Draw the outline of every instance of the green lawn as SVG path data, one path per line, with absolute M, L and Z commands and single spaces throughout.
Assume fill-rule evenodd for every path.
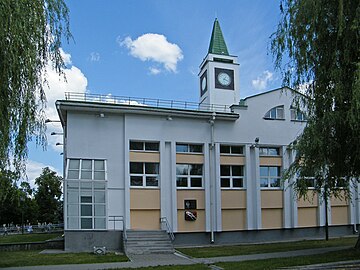
M 40 265 L 49 265 L 72 264 L 99 263 L 110 262 L 121 262 L 128 261 L 127 257 L 123 255 L 117 255 L 113 253 L 108 253 L 105 255 L 97 255 L 90 253 L 73 253 L 51 254 L 40 254 L 41 249 L 36 251 L 14 251 L 0 252 L 0 268 L 5 267 L 29 266 Z
M 34 242 L 44 241 L 46 240 L 56 238 L 61 236 L 63 234 L 61 233 L 43 233 L 39 234 L 17 234 L 4 236 L 0 236 L 0 244 L 11 243 L 18 243 L 25 242 L 23 243 Z
M 304 249 L 319 248 L 327 247 L 344 246 L 355 246 L 358 237 L 348 237 L 346 238 L 342 238 L 330 239 L 329 241 L 321 240 L 308 240 L 293 242 L 285 242 L 277 243 L 248 245 L 226 246 L 201 247 L 191 248 L 176 248 L 181 252 L 187 255 L 198 258 L 202 258 L 223 256 L 244 255 L 260 253 L 278 252 Z

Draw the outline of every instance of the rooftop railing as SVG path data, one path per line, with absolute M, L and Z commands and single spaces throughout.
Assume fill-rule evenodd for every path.
M 110 94 L 106 95 L 85 93 L 65 92 L 65 99 L 68 100 L 77 101 L 96 102 L 112 104 L 120 104 L 136 106 L 144 106 L 160 108 L 175 109 L 189 110 L 204 111 L 208 111 L 225 112 L 229 113 L 232 112 L 230 106 L 225 105 L 197 103 L 193 102 L 170 100 L 159 99 L 145 98 L 129 97 L 121 96 L 114 96 Z

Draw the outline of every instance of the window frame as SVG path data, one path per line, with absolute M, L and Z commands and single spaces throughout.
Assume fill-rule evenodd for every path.
M 224 144 L 220 144 L 220 155 L 224 155 L 239 156 L 244 156 L 244 146 L 242 145 L 234 145 Z M 230 148 L 229 153 L 225 152 L 222 152 L 221 149 L 223 147 L 228 147 Z M 233 148 L 237 148 L 238 147 L 241 149 L 240 153 L 233 153 Z
M 290 107 L 290 117 L 291 121 L 296 122 L 307 122 L 307 118 L 305 113 L 301 110 L 294 107 Z M 299 115 L 300 113 L 301 117 L 299 119 Z
M 130 140 L 129 143 L 129 151 L 138 152 L 154 152 L 156 153 L 160 151 L 160 143 L 157 141 L 146 141 Z M 132 149 L 131 146 L 132 143 L 142 143 L 142 149 Z M 157 144 L 157 150 L 147 150 L 146 147 L 147 144 Z
M 264 116 L 263 119 L 268 120 L 285 120 L 285 112 L 284 105 L 279 105 L 277 106 L 276 106 L 267 111 Z M 280 110 L 282 111 L 282 117 L 281 117 L 278 115 Z M 272 115 L 273 112 L 276 115 Z
M 106 181 L 107 179 L 107 164 L 106 159 L 100 159 L 80 158 L 70 158 L 66 159 L 68 160 L 66 168 L 66 179 L 71 181 L 74 180 L 82 180 L 88 181 L 86 180 L 99 181 Z M 104 170 L 96 170 L 95 167 L 95 162 L 97 161 L 103 161 Z M 70 162 L 74 160 L 78 160 L 79 164 L 78 168 L 70 168 Z M 83 168 L 83 161 L 88 161 L 91 160 L 91 169 Z M 75 172 L 77 171 L 78 173 L 78 178 L 69 178 L 69 172 Z M 104 179 L 95 179 L 96 172 L 97 173 L 98 173 L 100 172 L 104 173 Z M 83 171 L 84 172 L 88 172 L 91 171 L 91 178 L 82 178 Z
M 130 161 L 129 164 L 129 184 L 130 188 L 151 188 L 156 189 L 160 188 L 160 163 L 158 162 L 144 162 Z M 142 164 L 142 173 L 131 173 L 131 163 L 138 163 Z M 156 164 L 158 173 L 156 174 L 146 173 L 146 164 Z M 147 177 L 156 177 L 157 179 L 157 185 L 155 186 L 147 185 Z M 142 179 L 142 185 L 132 185 L 131 178 L 132 177 L 141 177 Z
M 243 165 L 234 165 L 220 164 L 220 188 L 226 190 L 239 190 L 246 189 L 245 184 L 245 166 Z M 222 171 L 221 166 L 229 166 L 230 172 L 230 176 L 222 175 L 221 174 Z M 242 175 L 240 176 L 233 175 L 233 169 L 231 168 L 236 167 L 234 166 L 240 167 L 242 171 Z M 234 179 L 241 179 L 242 181 L 242 186 L 240 187 L 234 187 L 233 182 Z M 228 187 L 223 187 L 222 184 L 222 179 L 229 179 L 230 183 L 230 186 Z
M 187 163 L 185 164 L 181 163 L 177 163 L 176 166 L 176 179 L 175 177 L 176 184 L 176 188 L 179 189 L 204 189 L 204 168 L 203 164 L 197 164 Z M 197 166 L 201 166 L 201 175 L 197 174 L 191 174 L 191 166 L 193 166 L 193 165 Z M 187 166 L 187 173 L 185 174 L 178 174 L 178 166 Z M 186 178 L 187 184 L 186 186 L 178 186 L 178 178 Z M 193 179 L 200 179 L 201 181 L 201 185 L 200 187 L 192 186 L 192 182 L 190 181 Z
M 271 146 L 260 146 L 259 149 L 259 156 L 264 157 L 279 157 L 283 156 L 281 154 L 281 147 Z M 275 149 L 277 153 L 276 155 L 271 154 L 269 150 L 271 149 L 273 150 Z M 263 150 L 266 149 L 266 153 L 263 153 L 262 149 Z
M 176 149 L 176 154 L 202 154 L 204 153 L 204 149 L 203 144 L 191 143 L 176 143 L 175 147 Z M 201 152 L 198 152 L 190 151 L 192 146 L 193 147 L 195 146 L 200 146 L 201 148 Z M 180 146 L 185 146 L 187 147 L 187 151 L 178 151 L 178 146 L 182 145 Z
M 281 166 L 261 166 L 259 167 L 260 173 L 259 171 L 260 185 L 260 189 L 280 190 L 284 187 L 283 186 L 281 180 Z M 279 186 L 271 186 L 271 180 L 273 179 L 277 179 L 279 182 Z M 277 170 L 277 174 L 276 176 L 272 176 L 270 172 L 270 168 L 276 168 Z M 267 168 L 267 175 L 261 175 L 261 168 Z M 266 179 L 267 181 L 267 186 L 262 186 L 262 179 Z

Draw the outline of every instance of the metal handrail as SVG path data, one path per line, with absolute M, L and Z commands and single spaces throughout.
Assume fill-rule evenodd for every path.
M 124 216 L 109 216 L 109 220 L 110 222 L 114 222 L 114 231 L 116 228 L 116 222 L 122 222 L 123 228 L 123 230 L 124 240 L 127 241 L 127 239 L 126 224 Z
M 175 239 L 175 236 L 173 232 L 172 228 L 169 223 L 166 217 L 161 217 L 160 220 L 161 224 L 165 224 L 167 233 L 169 234 L 172 241 L 176 240 Z
M 114 96 L 110 94 L 106 95 L 86 93 L 65 92 L 65 100 L 83 101 L 90 102 L 96 102 L 114 104 L 121 104 L 135 106 L 146 106 L 160 108 L 181 109 L 185 110 L 206 111 L 213 111 L 230 113 L 232 112 L 230 106 L 217 104 L 198 103 L 194 102 L 183 101 L 169 100 L 148 98 L 144 98 L 121 96 Z

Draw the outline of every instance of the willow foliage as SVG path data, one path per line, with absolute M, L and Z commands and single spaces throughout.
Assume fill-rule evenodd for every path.
M 60 52 L 61 41 L 64 36 L 68 40 L 71 36 L 69 29 L 69 11 L 63 0 L 1 0 L 0 5 L 0 131 L 0 169 L 4 169 L 12 163 L 17 173 L 24 171 L 28 151 L 27 144 L 32 138 L 36 138 L 37 143 L 44 146 L 46 142 L 43 110 L 46 104 L 46 99 L 43 87 L 46 80 L 45 68 L 50 62 L 60 74 L 64 65 Z
M 306 107 L 308 111 L 308 122 L 302 135 L 298 137 L 294 146 L 297 156 L 295 161 L 286 173 L 286 177 L 296 176 L 301 179 L 295 183 L 295 188 L 300 196 L 305 196 L 307 192 L 306 181 L 300 181 L 310 176 L 316 177 L 316 191 L 325 196 L 335 195 L 339 196 L 344 194 L 360 175 L 360 4 L 359 0 L 282 0 L 280 6 L 282 16 L 276 32 L 272 35 L 271 48 L 274 58 L 275 66 L 282 72 L 284 84 L 296 88 L 301 85 L 305 92 L 305 98 L 301 97 L 295 101 Z M 344 195 L 351 195 L 347 191 Z M 325 195 L 322 190 L 327 191 Z

